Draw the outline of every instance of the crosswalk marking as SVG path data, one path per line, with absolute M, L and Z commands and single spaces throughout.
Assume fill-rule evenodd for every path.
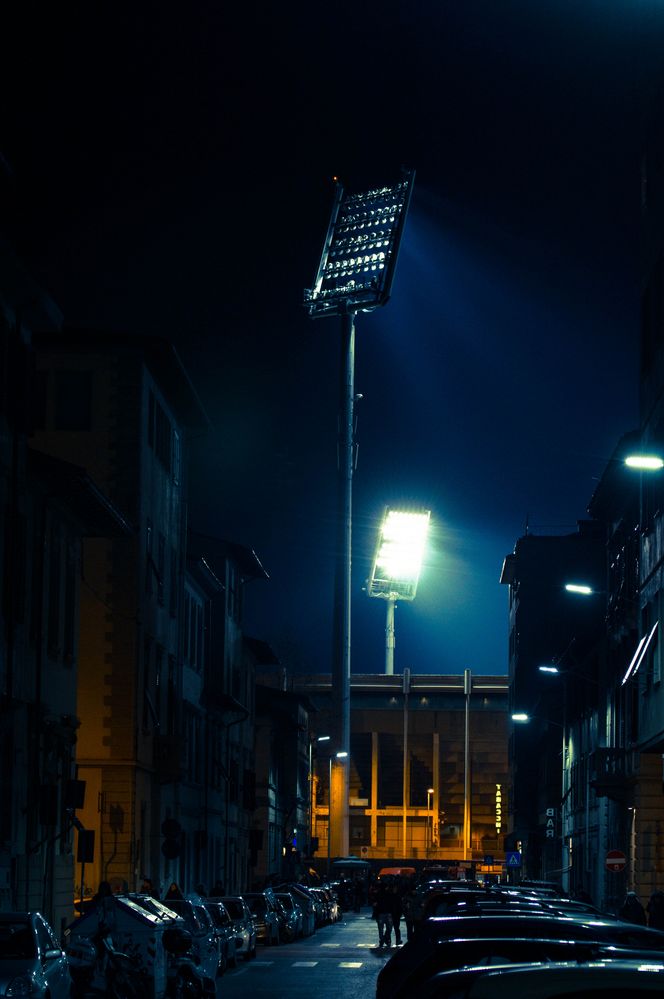
M 254 960 L 252 963 L 252 967 L 271 967 L 275 963 L 274 961 L 258 960 Z
M 298 961 L 293 963 L 292 967 L 302 967 L 313 968 L 320 962 L 316 961 Z
M 338 967 L 345 968 L 361 968 L 364 962 L 340 962 Z
M 323 943 L 322 942 L 321 947 L 334 948 L 338 948 L 342 945 L 339 943 Z
M 356 946 L 358 948 L 372 949 L 375 945 L 372 943 L 357 943 Z

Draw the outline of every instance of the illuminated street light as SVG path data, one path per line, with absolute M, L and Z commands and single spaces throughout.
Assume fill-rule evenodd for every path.
M 567 592 L 582 595 L 593 595 L 596 591 L 590 586 L 586 584 L 568 583 L 564 587 Z
M 511 717 L 512 721 L 520 723 L 525 723 L 530 721 L 530 717 L 527 713 L 523 712 L 512 713 Z
M 624 460 L 625 465 L 629 468 L 644 471 L 657 471 L 664 468 L 664 460 L 660 456 L 649 454 L 633 454 L 627 456 Z
M 394 674 L 394 650 L 395 646 L 394 611 L 397 600 L 413 601 L 416 595 L 426 544 L 426 540 L 431 516 L 430 511 L 407 511 L 387 508 L 381 526 L 378 544 L 367 588 L 368 596 L 386 600 L 386 627 L 385 674 Z
M 560 671 L 557 666 L 549 665 L 541 665 L 537 668 L 539 672 L 551 674 L 560 674 Z

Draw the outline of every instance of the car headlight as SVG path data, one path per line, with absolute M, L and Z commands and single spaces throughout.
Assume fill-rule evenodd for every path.
M 31 996 L 37 994 L 41 991 L 33 975 L 29 974 L 23 974 L 12 979 L 9 983 L 5 995 L 8 997 L 14 997 Z

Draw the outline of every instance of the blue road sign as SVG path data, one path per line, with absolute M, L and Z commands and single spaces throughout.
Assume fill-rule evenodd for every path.
M 508 868 L 513 867 L 522 867 L 522 854 L 518 851 L 511 851 L 506 853 L 506 858 L 505 863 Z

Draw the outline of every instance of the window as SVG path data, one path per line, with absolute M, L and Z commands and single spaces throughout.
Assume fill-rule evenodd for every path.
M 55 373 L 55 429 L 62 431 L 87 431 L 91 430 L 92 414 L 92 371 L 70 371 L 62 370 Z

